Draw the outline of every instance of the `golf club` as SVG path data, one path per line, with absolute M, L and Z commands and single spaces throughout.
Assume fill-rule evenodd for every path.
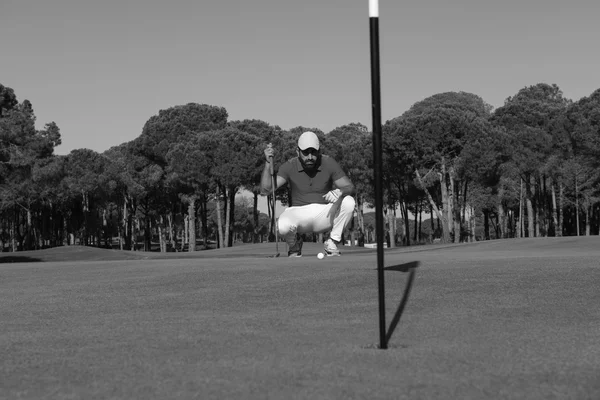
M 274 173 L 274 161 L 272 155 L 271 157 L 270 170 L 272 185 L 273 208 L 273 216 L 275 236 L 276 254 L 272 257 L 279 257 L 280 255 L 278 247 L 278 231 L 276 215 L 276 199 L 275 195 L 276 185 L 276 181 Z

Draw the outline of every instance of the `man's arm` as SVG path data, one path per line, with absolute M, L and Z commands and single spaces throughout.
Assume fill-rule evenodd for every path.
M 352 196 L 356 193 L 355 188 L 353 184 L 350 179 L 346 176 L 344 176 L 333 182 L 336 188 L 337 188 L 341 191 L 341 195 L 346 196 L 350 195 L 351 196 Z
M 338 177 L 333 183 L 334 187 L 340 190 L 339 196 L 352 196 L 356 194 L 356 191 L 354 185 L 340 166 L 332 157 L 328 157 L 330 161 L 332 172 L 332 178 Z
M 341 198 L 345 196 L 351 196 L 355 194 L 355 187 L 347 176 L 344 176 L 333 182 L 336 188 L 323 195 L 323 198 L 327 201 L 331 203 L 337 202 Z
M 271 166 L 273 161 L 267 161 L 263 170 L 261 178 L 261 182 L 260 187 L 262 195 L 268 195 L 272 194 L 272 170 Z M 285 179 L 277 175 L 276 178 L 276 185 L 275 189 L 277 189 L 286 183 Z
M 265 166 L 262 173 L 260 187 L 262 195 L 268 195 L 272 194 L 272 177 L 274 169 L 273 163 L 274 155 L 274 150 L 271 143 L 269 143 L 264 151 L 264 153 L 266 160 Z M 276 185 L 275 190 L 281 186 L 286 182 L 284 178 L 277 176 L 276 179 Z

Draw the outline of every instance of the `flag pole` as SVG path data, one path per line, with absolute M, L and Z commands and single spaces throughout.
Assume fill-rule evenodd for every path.
M 379 327 L 380 341 L 379 348 L 383 349 L 387 349 L 385 310 L 384 256 L 383 195 L 382 170 L 382 146 L 381 113 L 380 76 L 379 53 L 379 7 L 378 0 L 369 0 L 370 47 L 371 71 L 372 108 L 373 134 L 373 150 L 375 193 L 375 209 L 377 253 L 378 288 L 379 310 Z

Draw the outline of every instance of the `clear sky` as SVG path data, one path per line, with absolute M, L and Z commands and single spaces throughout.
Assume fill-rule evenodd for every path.
M 37 116 L 38 128 L 53 120 L 61 129 L 63 144 L 55 150 L 61 155 L 79 147 L 101 151 L 138 137 L 145 122 L 161 109 L 194 101 L 227 108 L 230 120 L 256 118 L 287 129 L 300 125 L 315 127 L 327 132 L 346 123 L 361 122 L 371 129 L 368 0 L 0 0 L 0 83 L 14 89 L 19 101 L 30 100 Z M 380 0 L 382 115 L 384 121 L 400 115 L 415 102 L 442 91 L 463 91 L 475 93 L 496 108 L 521 88 L 541 82 L 558 84 L 568 98 L 576 100 L 600 88 L 600 54 L 598 50 L 600 3 L 596 0 L 492 0 Z

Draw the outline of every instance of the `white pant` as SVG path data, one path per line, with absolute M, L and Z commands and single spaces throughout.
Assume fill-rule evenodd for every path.
M 278 222 L 278 230 L 280 235 L 284 237 L 289 244 L 294 243 L 296 233 L 322 233 L 331 230 L 330 238 L 336 241 L 340 241 L 343 230 L 352 219 L 355 206 L 355 201 L 353 197 L 349 196 L 344 196 L 334 203 L 322 204 L 311 204 L 303 206 L 289 207 L 280 215 Z

